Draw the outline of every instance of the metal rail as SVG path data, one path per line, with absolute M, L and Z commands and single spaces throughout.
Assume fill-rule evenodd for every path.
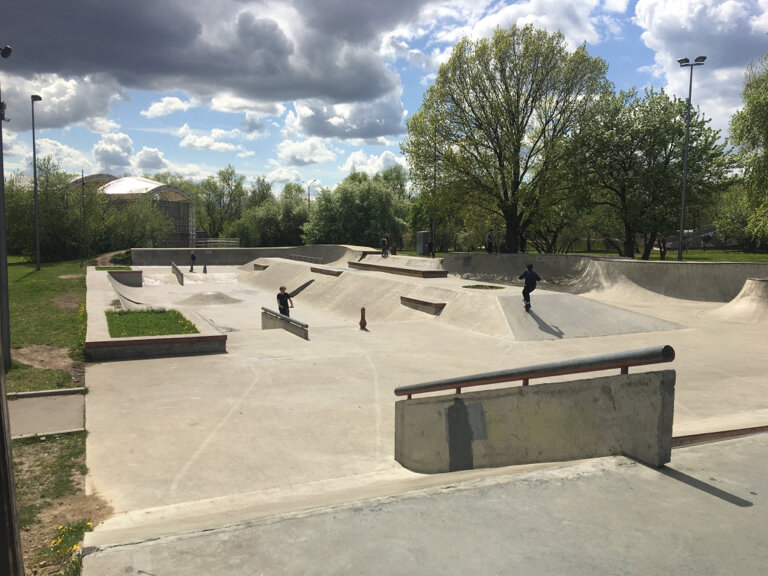
M 263 313 L 287 323 L 304 329 L 309 328 L 309 325 L 279 313 L 279 312 L 269 309 L 263 306 L 261 309 Z
M 542 364 L 505 370 L 397 387 L 394 392 L 396 396 L 405 396 L 409 399 L 415 394 L 454 389 L 457 394 L 461 393 L 462 388 L 522 380 L 523 386 L 527 386 L 531 379 L 612 369 L 620 369 L 622 374 L 627 374 L 630 366 L 640 366 L 674 361 L 675 351 L 670 345 L 661 346 L 577 359 Z

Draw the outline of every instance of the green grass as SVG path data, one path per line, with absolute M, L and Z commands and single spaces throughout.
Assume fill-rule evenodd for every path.
M 10 371 L 6 375 L 6 392 L 27 392 L 68 388 L 72 387 L 71 377 L 66 371 L 51 369 L 43 369 L 35 368 L 12 359 Z
M 504 287 L 502 286 L 497 286 L 477 284 L 475 285 L 466 285 L 461 287 L 471 289 L 487 290 L 491 290 L 504 289 Z
M 82 557 L 80 553 L 80 545 L 86 532 L 93 532 L 93 526 L 91 522 L 79 521 L 59 526 L 55 537 L 51 542 L 50 546 L 42 552 L 41 556 L 46 562 L 60 564 L 66 561 L 66 567 L 62 576 L 77 576 L 81 574 L 82 564 Z
M 8 269 L 11 348 L 20 348 L 32 345 L 46 345 L 69 349 L 72 359 L 83 360 L 86 324 L 85 305 L 85 268 L 81 268 L 79 261 L 52 263 L 44 263 L 38 272 L 33 262 L 16 257 L 9 257 Z
M 180 312 L 173 310 L 155 309 L 151 310 L 121 311 L 106 311 L 109 331 L 111 337 L 130 337 L 183 334 L 194 334 L 199 332 L 193 323 L 189 322 Z
M 133 269 L 129 266 L 97 266 L 94 268 L 98 271 L 120 271 L 131 270 Z
M 14 440 L 12 446 L 17 492 L 17 503 L 20 527 L 23 529 L 35 522 L 37 513 L 52 500 L 77 492 L 77 487 L 74 482 L 76 474 L 86 474 L 85 458 L 86 432 L 78 432 L 69 434 L 51 435 Z

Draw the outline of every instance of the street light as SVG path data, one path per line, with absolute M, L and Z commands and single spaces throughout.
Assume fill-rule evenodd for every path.
M 36 270 L 40 271 L 40 245 L 39 222 L 38 195 L 38 182 L 37 177 L 36 154 L 35 131 L 35 125 L 34 106 L 35 102 L 39 102 L 43 99 L 38 95 L 33 94 L 31 97 L 32 119 L 33 162 L 34 197 L 35 229 L 36 259 Z
M 2 121 L 9 121 L 5 114 L 6 107 L 0 94 L 0 348 L 2 352 L 3 368 L 7 374 L 11 364 L 10 345 L 9 299 L 7 257 L 7 245 L 5 199 L 4 178 L 2 128 Z M 0 51 L 0 57 L 7 59 L 11 55 L 13 50 L 10 46 L 5 46 Z
M 687 58 L 681 58 L 677 60 L 681 67 L 690 67 L 689 86 L 689 91 L 687 104 L 686 127 L 686 133 L 684 151 L 683 180 L 681 203 L 679 238 L 678 261 L 682 261 L 682 256 L 684 236 L 684 220 L 686 192 L 688 165 L 688 157 L 689 141 L 692 82 L 693 67 L 703 65 L 706 60 L 706 56 L 698 56 L 693 63 Z
M 310 189 L 312 184 L 318 180 L 316 179 L 314 179 L 308 183 L 307 188 L 308 210 L 309 208 L 310 210 Z

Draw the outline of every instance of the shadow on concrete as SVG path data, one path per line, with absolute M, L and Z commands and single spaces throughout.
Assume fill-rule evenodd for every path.
M 531 309 L 526 310 L 530 316 L 534 318 L 537 323 L 539 330 L 555 337 L 561 340 L 566 334 L 556 326 L 552 326 L 547 323 L 538 315 Z
M 716 497 L 731 504 L 741 507 L 752 507 L 753 503 L 716 487 L 682 472 L 665 466 L 656 469 L 659 473 Z

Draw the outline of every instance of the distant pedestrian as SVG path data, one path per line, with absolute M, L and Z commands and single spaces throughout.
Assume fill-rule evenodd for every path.
M 196 260 L 196 256 L 194 252 L 195 251 L 191 251 L 190 258 L 190 270 L 188 271 L 192 272 L 194 271 L 194 267 Z
M 533 264 L 527 264 L 526 268 L 527 269 L 520 274 L 519 279 L 524 280 L 524 288 L 522 292 L 523 298 L 523 303 L 526 309 L 531 309 L 530 293 L 535 290 L 537 281 L 541 281 L 541 277 L 537 273 L 533 271 Z
M 435 258 L 434 243 L 431 237 L 427 242 L 427 246 L 428 252 L 431 258 Z
M 382 257 L 385 258 L 388 256 L 387 250 L 388 248 L 388 241 L 385 235 L 380 239 L 381 253 Z
M 493 240 L 494 240 L 493 236 L 492 231 L 489 230 L 486 235 L 485 240 L 485 245 L 487 253 L 492 253 L 493 251 Z
M 281 315 L 290 316 L 289 308 L 293 308 L 294 306 L 292 300 L 290 296 L 286 291 L 286 286 L 280 286 L 277 296 L 278 308 Z

